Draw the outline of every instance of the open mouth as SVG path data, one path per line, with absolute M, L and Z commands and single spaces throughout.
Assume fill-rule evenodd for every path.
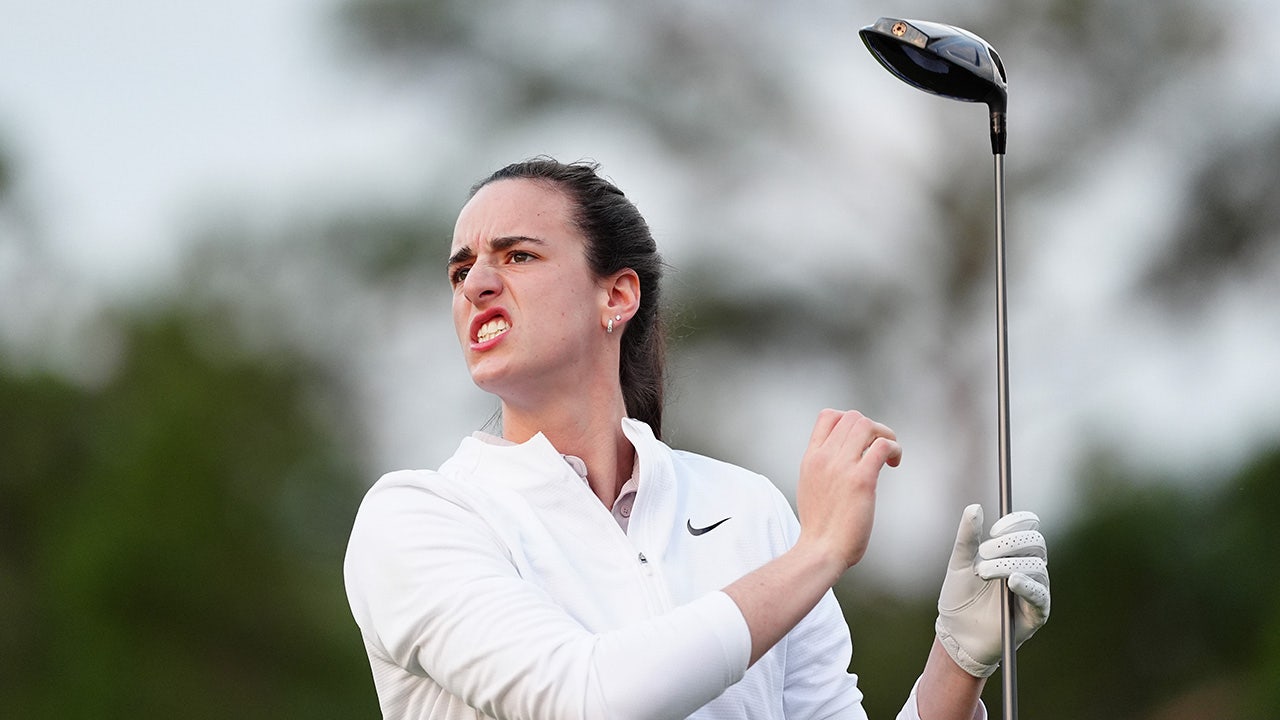
M 476 333 L 476 342 L 483 343 L 493 339 L 510 329 L 510 325 L 506 318 L 500 317 L 496 317 L 482 324 Z

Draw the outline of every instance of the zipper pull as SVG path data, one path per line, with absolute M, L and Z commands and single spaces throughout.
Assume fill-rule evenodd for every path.
M 643 565 L 647 565 L 648 561 L 646 557 L 643 552 L 638 553 L 638 558 L 639 562 Z

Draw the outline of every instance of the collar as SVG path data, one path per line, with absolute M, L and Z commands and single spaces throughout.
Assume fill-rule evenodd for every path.
M 464 438 L 457 452 L 440 467 L 441 474 L 455 475 L 522 492 L 539 488 L 549 488 L 560 482 L 575 479 L 572 485 L 580 488 L 581 476 L 541 432 L 524 443 L 516 444 L 485 433 L 475 433 Z M 620 428 L 636 450 L 637 464 L 633 469 L 635 495 L 632 516 L 639 520 L 628 525 L 627 534 L 657 557 L 664 550 L 673 524 L 677 524 L 677 474 L 673 462 L 675 456 L 670 448 L 656 438 L 645 422 L 623 417 Z M 631 479 L 621 489 L 624 494 L 632 490 Z M 559 473 L 552 469 L 557 465 L 564 471 Z
M 633 460 L 633 464 L 630 476 L 621 488 L 618 497 L 615 501 L 615 505 L 623 498 L 630 494 L 634 494 L 638 491 L 640 450 L 636 449 Z M 500 447 L 513 447 L 519 444 L 505 438 L 482 431 L 476 431 L 470 436 L 489 445 Z M 577 456 L 561 453 L 562 457 L 584 483 L 589 485 L 587 475 L 588 471 L 584 461 Z

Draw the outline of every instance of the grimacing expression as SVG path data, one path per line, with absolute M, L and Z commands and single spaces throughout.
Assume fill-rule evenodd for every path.
M 476 385 L 507 400 L 531 392 L 547 392 L 576 382 L 575 377 L 590 370 L 598 351 L 601 318 L 607 294 L 586 260 L 586 240 L 572 221 L 573 207 L 566 195 L 547 182 L 523 179 L 502 179 L 483 186 L 462 209 L 455 226 L 448 271 L 453 291 L 453 322 L 469 370 Z

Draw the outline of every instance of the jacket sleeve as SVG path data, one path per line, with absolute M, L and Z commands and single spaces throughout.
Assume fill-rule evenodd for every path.
M 867 716 L 861 704 L 863 696 L 857 684 L 857 676 L 848 672 L 852 651 L 849 630 L 834 594 L 829 590 L 819 603 L 787 636 L 787 658 L 784 697 L 787 717 L 858 719 L 865 720 Z
M 502 542 L 470 510 L 418 487 L 379 483 L 366 498 L 356 518 L 344 567 L 349 602 L 366 641 L 408 672 L 428 676 L 470 706 L 494 718 L 682 718 L 716 697 L 744 675 L 750 652 L 749 630 L 734 602 L 722 592 L 711 593 L 665 614 L 607 633 L 589 633 L 540 588 L 520 578 Z

